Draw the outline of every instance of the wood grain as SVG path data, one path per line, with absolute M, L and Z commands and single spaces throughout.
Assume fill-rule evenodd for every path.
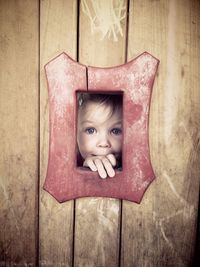
M 38 112 L 38 23 L 39 10 L 37 1 L 22 1 L 0 1 L 0 67 L 1 71 L 0 78 L 0 117 L 1 121 L 0 128 L 0 225 L 1 229 L 0 236 L 0 266 L 35 266 L 37 257 L 37 221 L 38 207 L 37 203 L 38 193 L 38 129 L 39 125 Z
M 83 198 L 76 201 L 75 222 L 75 238 L 74 261 L 74 266 L 118 266 L 119 258 L 120 230 L 120 201 L 106 198 Z M 79 62 L 88 65 L 103 67 L 113 66 L 125 62 L 126 32 L 126 17 L 127 1 L 90 1 L 81 1 L 80 9 L 79 54 Z M 93 24 L 95 16 L 95 24 Z M 120 20 L 123 16 L 125 17 Z M 120 34 L 121 29 L 122 35 Z
M 200 62 L 199 58 L 200 52 L 199 40 L 200 36 L 200 0 L 166 0 L 154 1 L 124 0 L 104 1 L 81 0 L 78 14 L 77 0 L 67 0 L 15 1 L 0 1 L 0 116 L 1 120 L 0 131 L 0 266 L 110 266 L 160 266 L 193 266 L 196 234 L 199 194 L 200 147 L 199 143 L 200 113 Z M 161 61 L 153 90 L 150 119 L 150 143 L 152 163 L 157 178 L 149 187 L 140 205 L 125 201 L 105 198 L 84 198 L 76 200 L 76 206 L 72 200 L 61 205 L 42 189 L 47 170 L 49 135 L 49 118 L 47 85 L 43 66 L 50 60 L 64 51 L 73 58 L 87 65 L 106 67 L 124 63 L 128 48 L 128 61 L 146 50 Z M 38 229 L 38 168 L 40 168 L 39 215 L 40 224 Z M 129 3 L 128 47 L 126 45 L 127 15 L 128 1 Z M 79 33 L 76 31 L 79 20 Z M 78 51 L 79 58 L 75 57 Z
M 133 205 L 127 202 L 123 202 L 122 234 L 121 266 L 192 266 L 196 231 L 199 187 L 199 133 L 200 111 L 199 106 L 200 102 L 199 79 L 199 61 L 198 56 L 200 52 L 199 43 L 199 1 L 147 1 L 130 1 L 130 12 L 128 50 L 129 59 L 145 50 L 151 53 L 161 60 L 158 76 L 154 86 L 151 109 L 150 124 L 150 142 L 152 161 L 157 178 L 148 189 L 143 200 L 140 205 Z
M 46 174 L 48 157 L 49 131 L 49 115 L 47 84 L 44 69 L 45 64 L 56 56 L 64 51 L 73 58 L 76 59 L 77 35 L 77 5 L 76 0 L 68 1 L 58 1 L 45 0 L 41 2 L 40 13 L 40 68 L 41 72 L 40 87 L 40 164 L 41 162 L 40 171 L 41 180 L 40 187 L 41 188 L 40 197 L 40 266 L 71 266 L 72 262 L 73 246 L 73 222 L 74 204 L 72 200 L 61 205 L 55 199 L 42 189 L 42 188 Z

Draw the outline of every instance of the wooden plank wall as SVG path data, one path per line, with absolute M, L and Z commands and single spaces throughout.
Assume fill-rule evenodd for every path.
M 67 1 L 66 0 L 58 1 L 44 0 L 46 1 L 41 1 L 40 12 L 40 69 L 41 73 L 40 104 L 40 143 L 40 175 L 41 179 L 40 188 L 40 244 L 39 259 L 41 266 L 71 266 L 73 259 L 73 232 L 74 202 L 72 201 L 67 202 L 60 205 L 42 189 L 45 177 L 48 158 L 48 149 L 49 135 L 48 98 L 47 85 L 44 70 L 44 65 L 50 60 L 65 50 L 70 56 L 76 60 L 77 52 L 77 0 Z
M 37 258 L 38 234 L 38 159 L 39 127 L 38 123 L 39 115 L 38 65 L 39 59 L 39 51 L 38 47 L 39 35 L 38 31 L 39 27 L 38 20 L 39 6 L 37 1 L 20 1 L 0 1 L 0 122 L 0 224 L 0 266 L 35 266 Z
M 121 204 L 120 200 L 103 198 L 85 198 L 76 201 L 75 212 L 75 243 L 74 258 L 75 266 L 117 266 L 119 261 L 120 241 L 120 230 L 121 208 Z M 127 1 L 114 1 L 112 5 L 112 1 L 108 1 L 103 3 L 99 1 L 81 1 L 80 8 L 79 47 L 79 62 L 92 66 L 107 67 L 125 63 L 126 45 L 126 23 Z M 110 20 L 110 25 L 101 25 L 103 20 Z M 96 21 L 93 25 L 91 22 L 96 16 Z M 113 14 L 114 8 L 117 10 L 117 15 Z M 94 27 L 100 26 L 98 32 Z M 114 19 L 116 19 L 116 24 L 112 24 Z M 121 29 L 122 35 L 118 34 Z M 116 33 L 116 40 L 114 40 L 114 36 Z M 120 21 L 123 16 L 125 18 Z M 110 39 L 108 37 L 110 33 Z
M 146 193 L 142 203 L 138 206 L 124 201 L 122 219 L 122 266 L 192 266 L 192 259 L 194 251 L 195 230 L 198 205 L 199 181 L 199 120 L 200 110 L 197 103 L 200 99 L 200 91 L 198 87 L 199 65 L 198 60 L 199 48 L 196 24 L 199 23 L 199 1 L 175 1 L 130 1 L 130 19 L 129 28 L 128 59 L 132 58 L 143 50 L 148 51 L 160 59 L 160 64 L 157 78 L 155 82 L 152 99 L 150 122 L 150 142 L 152 161 L 157 178 Z
M 200 161 L 199 152 L 200 100 L 199 63 L 200 47 L 199 43 L 200 31 L 200 2 L 196 0 L 162 0 L 158 1 L 144 0 L 94 0 L 54 0 L 28 1 L 0 0 L 0 117 L 1 121 L 0 128 L 0 266 L 104 266 L 153 266 L 194 266 L 194 260 L 199 194 L 199 179 Z M 47 86 L 44 70 L 44 65 L 63 51 L 79 62 L 88 65 L 106 67 L 125 63 L 146 50 L 161 60 L 154 86 L 151 107 L 149 131 L 152 163 L 157 177 L 147 191 L 140 205 L 125 201 L 106 198 L 84 198 L 60 204 L 46 192 L 42 190 L 46 172 L 48 157 L 49 127 L 48 120 L 49 116 Z

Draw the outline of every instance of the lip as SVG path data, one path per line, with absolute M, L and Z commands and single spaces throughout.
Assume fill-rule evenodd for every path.
M 109 154 L 112 154 L 110 153 L 100 153 L 98 154 L 91 154 L 91 156 L 105 156 Z
M 120 154 L 118 153 L 114 153 L 110 151 L 111 152 L 105 153 L 91 154 L 91 156 L 106 156 L 110 154 L 112 154 L 117 158 L 119 158 Z

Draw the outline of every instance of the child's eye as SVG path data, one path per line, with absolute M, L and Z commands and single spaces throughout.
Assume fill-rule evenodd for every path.
M 122 134 L 122 130 L 119 128 L 113 128 L 111 131 L 112 134 L 117 135 L 121 135 Z
M 94 134 L 96 131 L 96 129 L 92 127 L 85 129 L 85 132 L 88 134 Z

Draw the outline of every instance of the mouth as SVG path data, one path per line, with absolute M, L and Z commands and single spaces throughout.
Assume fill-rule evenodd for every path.
M 118 153 L 108 152 L 110 153 L 101 153 L 95 154 L 91 154 L 92 157 L 99 156 L 106 156 L 110 154 L 113 154 L 117 160 L 118 159 L 120 158 L 120 154 Z
M 98 153 L 100 154 L 91 154 L 91 156 L 106 156 L 111 153 L 100 153 L 102 154 Z

